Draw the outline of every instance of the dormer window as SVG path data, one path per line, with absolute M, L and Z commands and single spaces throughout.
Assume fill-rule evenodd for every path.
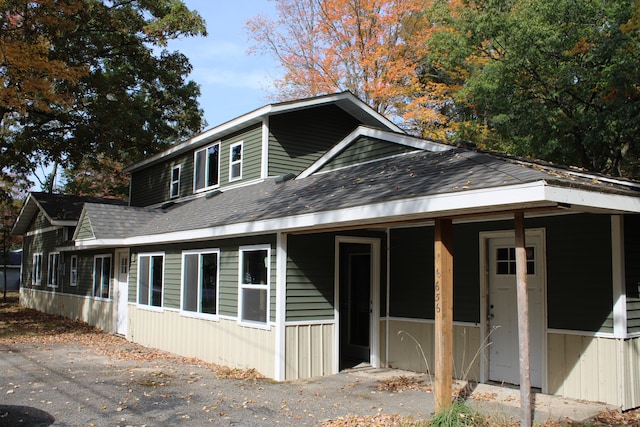
M 242 168 L 243 148 L 243 144 L 244 143 L 241 142 L 231 145 L 230 153 L 229 172 L 229 181 L 238 180 L 242 178 Z
M 171 175 L 170 194 L 170 198 L 174 198 L 179 197 L 180 193 L 180 176 L 181 168 L 179 164 L 178 166 L 174 166 L 171 170 Z
M 219 185 L 219 163 L 220 143 L 216 143 L 205 148 L 195 152 L 194 161 L 194 191 L 197 192 L 205 190 Z

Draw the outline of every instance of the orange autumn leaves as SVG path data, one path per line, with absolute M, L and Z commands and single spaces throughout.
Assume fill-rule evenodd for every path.
M 60 34 L 73 28 L 75 24 L 72 18 L 78 11 L 79 3 L 44 0 L 29 4 L 4 0 L 0 2 L 3 13 L 0 17 L 1 32 L 0 41 L 0 107 L 3 114 L 3 120 L 14 114 L 21 116 L 36 111 L 45 113 L 54 108 L 70 108 L 76 95 L 60 90 L 60 86 L 67 82 L 76 83 L 80 78 L 88 73 L 88 67 L 80 65 L 71 67 L 64 58 L 57 58 L 53 52 L 54 38 Z M 44 27 L 53 29 L 53 31 L 43 31 Z
M 421 60 L 424 45 L 433 28 L 427 12 L 432 0 L 278 0 L 276 5 L 279 16 L 275 21 L 260 15 L 248 22 L 248 29 L 257 43 L 256 49 L 275 55 L 284 70 L 284 76 L 276 81 L 276 87 L 280 100 L 311 96 L 345 90 L 351 91 L 379 112 L 387 115 L 401 117 L 411 108 L 406 106 L 421 89 L 415 65 Z

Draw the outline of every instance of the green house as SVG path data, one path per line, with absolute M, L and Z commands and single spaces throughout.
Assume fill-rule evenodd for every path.
M 83 320 L 147 346 L 234 367 L 254 368 L 277 381 L 331 374 L 357 366 L 388 367 L 418 371 L 433 370 L 440 288 L 436 283 L 437 258 L 434 243 L 441 223 L 449 224 L 451 233 L 454 377 L 476 381 L 519 384 L 518 315 L 516 299 L 517 247 L 525 252 L 529 326 L 531 385 L 546 393 L 612 404 L 626 410 L 640 404 L 640 184 L 574 169 L 484 152 L 471 147 L 447 145 L 410 136 L 348 92 L 266 106 L 213 128 L 130 167 L 131 183 L 129 203 L 87 199 L 64 220 L 51 213 L 44 199 L 72 197 L 31 193 L 13 232 L 24 236 L 21 300 L 24 305 Z M 514 217 L 524 217 L 524 244 L 516 245 Z

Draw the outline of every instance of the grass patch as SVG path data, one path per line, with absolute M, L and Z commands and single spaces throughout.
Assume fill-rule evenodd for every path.
M 479 414 L 466 403 L 460 400 L 454 400 L 449 408 L 441 411 L 435 414 L 426 422 L 425 426 L 436 427 L 444 427 L 489 426 L 485 417 Z

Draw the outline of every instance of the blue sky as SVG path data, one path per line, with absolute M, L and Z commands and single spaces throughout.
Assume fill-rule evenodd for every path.
M 237 0 L 233 1 L 183 0 L 189 9 L 198 11 L 206 21 L 208 37 L 192 37 L 170 42 L 169 50 L 179 50 L 188 57 L 193 67 L 193 72 L 189 77 L 201 86 L 200 104 L 204 111 L 204 117 L 210 128 L 260 107 L 272 101 L 269 97 L 271 93 L 271 82 L 279 72 L 276 61 L 269 56 L 257 54 L 248 55 L 247 51 L 253 43 L 245 27 L 246 21 L 261 13 L 275 18 L 275 2 L 268 0 Z

